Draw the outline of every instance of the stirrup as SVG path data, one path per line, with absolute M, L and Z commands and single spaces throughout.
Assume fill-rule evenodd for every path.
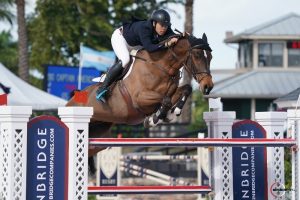
M 106 101 L 104 97 L 106 93 L 108 90 L 107 89 L 103 89 L 103 91 L 101 91 L 98 95 L 97 93 L 96 98 L 98 101 L 102 101 L 104 104 Z

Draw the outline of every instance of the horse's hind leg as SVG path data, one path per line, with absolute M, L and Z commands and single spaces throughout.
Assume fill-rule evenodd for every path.
M 110 130 L 113 124 L 113 123 L 104 122 L 100 122 L 94 121 L 89 124 L 89 138 L 100 138 L 110 137 Z M 95 155 L 102 150 L 103 150 L 107 147 L 89 147 L 89 155 L 88 164 L 91 174 L 95 174 L 96 170 L 96 169 L 93 156 Z
M 113 124 L 113 123 L 108 122 L 104 122 L 92 121 L 89 125 L 89 138 L 100 138 L 111 137 L 111 133 L 110 130 Z M 94 155 L 98 153 L 100 151 L 106 148 L 107 147 L 89 147 L 89 157 Z

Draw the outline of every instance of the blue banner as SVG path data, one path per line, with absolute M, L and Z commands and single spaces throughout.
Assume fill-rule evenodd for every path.
M 267 194 L 268 190 L 267 181 L 267 156 L 266 147 L 233 147 L 232 150 L 233 168 L 234 200 L 267 200 L 268 198 Z M 232 138 L 254 139 L 255 138 L 266 138 L 266 134 L 264 129 L 261 125 L 254 121 L 249 120 L 246 120 L 235 123 L 233 126 L 232 133 Z
M 47 68 L 45 76 L 46 77 L 44 87 L 45 91 L 49 93 L 62 98 L 66 100 L 70 100 L 70 93 L 78 87 L 78 80 L 79 68 L 77 67 L 60 66 L 54 65 L 48 65 Z M 98 70 L 94 68 L 82 68 L 82 75 L 81 88 L 83 89 L 88 86 L 95 84 L 92 80 L 92 79 L 100 76 L 101 72 Z
M 31 120 L 28 126 L 27 167 L 27 195 L 26 199 L 31 200 L 37 199 L 58 200 L 68 200 L 67 194 L 68 188 L 68 146 L 69 142 L 68 133 L 68 128 L 58 119 L 52 116 L 41 116 Z

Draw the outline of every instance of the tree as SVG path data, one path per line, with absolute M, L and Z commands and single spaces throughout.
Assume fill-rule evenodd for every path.
M 31 52 L 30 61 L 31 65 L 42 71 L 43 64 L 73 65 L 74 66 L 78 65 L 78 57 L 80 42 L 97 50 L 107 50 L 111 49 L 111 45 L 110 38 L 113 30 L 121 25 L 123 21 L 130 20 L 132 15 L 138 18 L 143 19 L 147 19 L 154 9 L 161 8 L 166 8 L 168 2 L 179 3 L 183 0 L 163 1 L 157 2 L 153 0 L 148 1 L 144 0 L 139 1 L 133 0 L 126 0 L 122 1 L 112 0 L 93 0 L 89 1 L 67 0 L 53 0 L 49 1 L 41 0 L 37 0 L 37 4 L 35 16 L 32 16 L 29 21 L 29 33 Z
M 193 0 L 186 0 L 185 7 L 185 16 L 186 14 L 185 23 L 185 31 L 191 34 L 193 33 Z M 191 121 L 191 103 L 192 105 L 191 97 L 189 97 L 186 102 L 182 112 L 181 118 L 181 122 L 190 123 Z M 183 84 L 191 84 L 192 80 L 190 75 L 184 70 L 183 71 Z
M 191 120 L 191 124 L 189 128 L 192 130 L 197 130 L 202 129 L 206 127 L 205 121 L 203 119 L 203 113 L 209 110 L 208 102 L 203 98 L 203 96 L 200 91 L 194 91 L 192 97 L 193 103 L 192 108 Z
M 0 21 L 5 21 L 9 22 L 12 26 L 13 22 L 13 20 L 14 16 L 10 10 L 9 8 L 13 5 L 13 0 L 0 0 Z
M 18 70 L 17 65 L 18 61 L 17 48 L 17 43 L 12 41 L 12 37 L 9 31 L 4 31 L 0 33 L 0 61 L 4 66 L 8 68 L 15 73 L 17 73 Z
M 28 82 L 29 80 L 29 72 L 28 53 L 28 44 L 27 46 L 28 41 L 27 34 L 26 26 L 25 13 L 25 0 L 17 0 L 15 1 L 17 8 L 17 13 L 18 33 L 18 46 L 19 66 L 19 75 L 24 81 Z
M 76 65 L 78 65 L 78 55 L 80 43 L 87 45 L 99 50 L 105 50 L 110 44 L 110 35 L 113 29 L 109 22 L 110 21 L 108 5 L 108 2 L 104 0 L 84 1 L 68 0 L 54 0 L 48 1 L 38 0 L 36 10 L 35 16 L 29 20 L 29 33 L 31 52 L 30 62 L 32 66 L 41 70 L 43 64 Z

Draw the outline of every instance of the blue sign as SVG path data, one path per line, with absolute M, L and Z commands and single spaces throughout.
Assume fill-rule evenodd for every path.
M 68 143 L 69 145 L 68 128 L 60 120 L 52 116 L 41 116 L 31 120 L 28 126 L 27 167 L 27 195 L 26 199 L 31 200 L 37 199 L 58 200 L 67 200 L 68 196 L 66 191 L 68 191 Z
M 263 200 L 267 199 L 268 186 L 267 185 L 267 156 L 266 147 L 232 147 L 233 169 L 234 200 L 248 200 L 252 199 Z M 266 133 L 264 129 L 261 125 L 254 121 L 248 120 L 244 120 L 234 124 L 232 130 L 232 138 L 254 139 L 255 138 L 266 138 Z
M 77 67 L 60 66 L 56 65 L 48 65 L 47 68 L 45 76 L 46 77 L 44 87 L 45 90 L 49 93 L 62 98 L 66 100 L 70 100 L 70 93 L 78 87 L 78 80 L 79 68 Z M 82 73 L 81 88 L 83 89 L 88 86 L 95 84 L 92 80 L 92 79 L 100 76 L 101 74 L 102 73 L 98 70 L 94 68 L 82 68 Z

